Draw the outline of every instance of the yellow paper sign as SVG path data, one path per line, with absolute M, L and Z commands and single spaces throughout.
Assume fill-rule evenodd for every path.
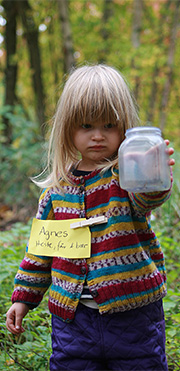
M 91 234 L 88 226 L 81 228 L 73 229 L 69 226 L 73 223 L 84 219 L 74 219 L 59 221 L 61 220 L 40 220 L 34 218 L 33 220 L 29 242 L 28 253 L 35 255 L 46 256 L 51 256 L 67 258 L 86 258 L 90 257 L 91 251 Z

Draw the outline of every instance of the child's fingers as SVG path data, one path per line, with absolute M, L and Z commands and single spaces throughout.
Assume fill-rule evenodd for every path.
M 174 148 L 171 147 L 167 149 L 169 155 L 172 155 L 174 152 Z M 169 141 L 167 138 L 166 140 L 163 141 L 166 143 L 167 147 L 168 146 L 170 142 Z
M 174 148 L 170 147 L 171 148 L 167 148 L 167 152 L 169 156 L 170 156 L 174 154 Z M 168 162 L 168 164 L 169 166 L 173 166 L 175 164 L 175 160 L 170 158 Z M 168 146 L 170 142 L 168 141 L 170 140 L 166 139 L 165 142 L 167 146 Z
M 168 149 L 168 154 L 171 155 L 174 153 L 174 149 L 171 147 L 169 148 Z
M 175 160 L 173 159 L 169 159 L 168 164 L 169 166 L 173 166 L 175 164 Z
M 23 318 L 19 316 L 16 316 L 15 325 L 15 327 L 19 334 L 20 333 L 21 333 L 25 331 L 23 327 L 22 326 L 22 320 Z
M 9 331 L 14 334 L 18 334 L 20 333 L 20 329 L 18 328 L 16 328 L 15 323 L 15 317 L 14 315 L 10 313 L 9 315 L 7 312 L 7 315 L 6 326 Z
M 23 332 L 24 332 L 24 330 L 22 326 L 22 322 L 23 316 L 22 314 L 17 312 L 14 308 L 15 307 L 11 307 L 8 311 L 6 315 L 6 326 L 8 330 L 12 333 L 17 335 Z
M 9 331 L 13 334 L 15 335 L 19 335 L 19 334 L 24 332 L 25 331 L 23 327 L 22 326 L 20 327 L 17 325 L 16 327 L 13 322 L 6 321 L 6 326 L 8 330 Z

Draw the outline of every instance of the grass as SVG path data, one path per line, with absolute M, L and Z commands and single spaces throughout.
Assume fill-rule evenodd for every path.
M 0 275 L 0 321 L 1 325 L 0 330 L 0 344 L 1 348 L 0 357 L 0 369 L 4 370 L 29 370 L 33 371 L 37 370 L 42 371 L 48 370 L 49 358 L 51 351 L 51 333 L 50 316 L 47 307 L 48 295 L 45 296 L 40 306 L 35 310 L 29 312 L 25 318 L 23 324 L 26 330 L 20 337 L 15 337 L 6 330 L 5 323 L 5 314 L 11 304 L 11 300 L 10 300 L 13 288 L 14 276 L 21 261 L 24 254 L 26 244 L 30 231 L 31 222 L 24 226 L 22 223 L 16 223 L 10 231 L 1 232 L 0 240 L 1 244 Z

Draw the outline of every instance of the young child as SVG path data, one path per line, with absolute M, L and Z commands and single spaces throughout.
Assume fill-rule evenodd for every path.
M 159 206 L 169 198 L 171 190 L 160 192 L 137 194 L 130 193 L 120 188 L 117 155 L 119 146 L 124 139 L 126 130 L 138 124 L 138 117 L 135 104 L 123 77 L 116 69 L 105 65 L 82 66 L 73 71 L 66 83 L 57 108 L 49 146 L 49 160 L 50 174 L 44 181 L 37 183 L 44 189 L 40 198 L 37 219 L 61 220 L 102 216 L 107 217 L 107 223 L 91 226 L 91 258 L 77 259 L 29 255 L 28 248 L 15 279 L 15 287 L 12 297 L 13 304 L 7 313 L 7 329 L 17 335 L 23 332 L 22 320 L 29 310 L 38 306 L 50 284 L 49 309 L 52 315 L 52 355 L 50 359 L 50 370 L 124 370 L 168 370 L 165 352 L 165 335 L 162 299 L 166 294 L 166 278 L 163 254 L 159 243 L 150 225 L 148 216 L 151 210 Z M 169 158 L 169 166 L 174 165 L 174 160 Z M 173 154 L 173 148 L 168 148 L 169 155 Z

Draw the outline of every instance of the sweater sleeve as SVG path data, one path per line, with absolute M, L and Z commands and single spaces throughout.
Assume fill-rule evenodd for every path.
M 21 302 L 25 303 L 32 309 L 38 306 L 42 299 L 44 294 L 50 286 L 51 282 L 51 268 L 52 258 L 47 257 L 43 256 L 36 256 L 28 253 L 28 247 L 27 245 L 25 256 L 21 263 L 18 271 L 15 277 L 14 286 L 14 291 L 12 295 L 12 302 Z M 42 193 L 39 200 L 39 205 L 37 214 L 35 218 L 44 220 L 51 219 L 55 219 L 51 201 L 51 189 L 45 189 Z
M 172 187 L 172 183 L 171 182 L 171 187 L 169 190 L 165 191 L 158 192 L 142 193 L 129 193 L 129 197 L 132 204 L 133 208 L 142 213 L 145 214 L 149 213 L 154 209 L 161 206 L 164 202 L 168 200 L 171 194 Z

